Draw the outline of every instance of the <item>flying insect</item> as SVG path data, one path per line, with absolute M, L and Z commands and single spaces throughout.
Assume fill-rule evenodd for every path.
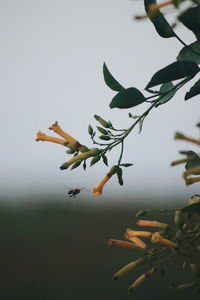
M 72 197 L 76 198 L 76 194 L 77 195 L 82 191 L 86 189 L 84 188 L 80 188 L 82 189 L 76 188 L 72 188 L 74 189 L 70 189 L 68 192 L 68 196 L 71 197 Z

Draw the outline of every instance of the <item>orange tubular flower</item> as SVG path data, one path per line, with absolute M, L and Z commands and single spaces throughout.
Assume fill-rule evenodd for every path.
M 108 174 L 110 173 L 106 174 L 106 176 L 100 181 L 98 185 L 94 187 L 93 192 L 94 195 L 96 196 L 100 196 L 102 193 L 104 185 L 107 183 L 112 176 L 114 174 Z
M 103 178 L 93 189 L 93 194 L 96 196 L 100 196 L 102 193 L 104 185 L 108 182 L 111 177 L 117 172 L 117 166 L 113 166 L 107 174 Z
M 113 245 L 125 247 L 132 248 L 136 248 L 136 245 L 132 244 L 134 243 L 123 241 L 124 240 L 109 239 L 108 242 L 108 246 L 113 246 Z
M 166 229 L 168 226 L 168 224 L 162 223 L 155 221 L 143 220 L 139 220 L 135 223 L 140 226 L 153 227 L 157 227 L 162 229 Z
M 129 237 L 138 237 L 136 236 L 144 237 L 148 237 L 150 238 L 152 234 L 151 232 L 143 231 L 138 231 L 127 229 L 127 230 L 126 232 Z
M 125 234 L 125 238 L 128 240 L 129 240 L 135 244 L 137 246 L 141 248 L 146 249 L 148 248 L 146 244 L 140 239 L 139 238 L 134 236 L 134 237 L 128 235 L 127 231 Z
M 178 247 L 178 245 L 171 241 L 162 237 L 158 232 L 154 232 L 156 233 L 153 233 L 151 238 L 151 242 L 156 243 L 160 243 L 171 248 L 177 249 Z
M 59 135 L 65 139 L 67 145 L 68 144 L 69 144 L 73 146 L 78 149 L 81 153 L 82 152 L 88 151 L 88 148 L 86 146 L 82 145 L 75 139 L 67 133 L 61 129 L 60 125 L 59 127 L 57 120 L 53 125 L 49 127 L 49 130 L 52 130 Z
M 46 135 L 47 134 L 40 132 L 42 131 L 38 131 L 36 135 L 36 136 L 35 140 L 38 141 L 47 141 L 60 144 L 64 146 L 66 146 L 66 141 L 62 139 Z

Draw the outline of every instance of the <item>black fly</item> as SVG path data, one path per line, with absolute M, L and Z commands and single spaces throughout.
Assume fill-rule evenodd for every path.
M 72 197 L 76 198 L 76 194 L 77 195 L 84 189 L 73 188 L 75 189 L 70 189 L 68 192 L 68 196 L 71 197 Z

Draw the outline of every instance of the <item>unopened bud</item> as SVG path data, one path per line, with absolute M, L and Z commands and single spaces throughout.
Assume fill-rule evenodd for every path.
M 117 280 L 118 279 L 129 271 L 144 263 L 146 260 L 147 259 L 143 257 L 141 258 L 140 258 L 130 263 L 124 267 L 116 273 L 114 274 L 112 278 L 115 280 Z
M 110 126 L 108 122 L 103 119 L 99 116 L 98 115 L 94 115 L 94 117 L 102 126 L 106 128 L 110 128 Z

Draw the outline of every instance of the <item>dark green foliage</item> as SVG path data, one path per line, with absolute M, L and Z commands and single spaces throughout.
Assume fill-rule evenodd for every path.
M 127 167 L 129 167 L 133 165 L 132 163 L 123 163 L 125 164 L 120 164 L 120 166 Z
M 158 10 L 153 12 L 148 9 L 149 5 L 155 4 L 158 3 L 154 0 L 144 0 L 145 9 L 147 14 L 149 18 L 153 24 L 156 30 L 161 37 L 166 38 L 174 37 L 176 36 L 170 25 L 164 17 L 162 13 Z
M 195 96 L 200 94 L 200 78 L 191 88 L 189 91 L 190 92 L 187 92 L 185 96 L 185 100 L 187 100 Z
M 193 213 L 200 213 L 200 202 L 196 203 L 188 205 L 181 209 L 182 212 L 187 214 L 191 216 Z
M 101 139 L 104 140 L 108 140 L 112 139 L 108 136 L 106 135 L 102 135 L 98 137 Z
M 102 158 L 105 165 L 108 166 L 108 160 L 106 156 L 107 155 L 102 154 Z
M 120 185 L 123 185 L 123 181 L 122 174 L 123 173 L 122 168 L 118 167 L 117 172 L 118 181 Z
M 185 166 L 186 171 L 187 170 L 197 166 L 200 166 L 200 157 L 193 151 L 187 151 L 186 153 L 188 160 Z
M 155 107 L 159 107 L 158 106 L 167 102 L 175 95 L 176 91 L 176 89 L 174 89 L 174 85 L 170 82 L 166 83 L 165 83 L 161 86 L 160 90 L 160 94 L 161 94 L 159 98 L 160 98 L 160 100 L 155 106 Z
M 97 126 L 96 126 L 99 132 L 103 134 L 104 135 L 108 135 L 107 129 L 106 131 L 104 128 Z
M 109 71 L 105 63 L 103 65 L 103 71 L 104 79 L 108 87 L 109 86 L 112 90 L 117 91 L 121 91 L 125 88 L 122 86 L 121 86 L 119 82 L 115 79 Z
M 191 7 L 189 8 L 178 17 L 179 21 L 183 23 L 186 27 L 194 33 L 198 40 L 200 32 L 200 6 L 195 6 L 197 7 Z
M 117 108 L 124 109 L 133 107 L 138 105 L 144 102 L 145 100 L 145 98 L 143 94 L 137 89 L 133 87 L 127 89 L 125 89 L 117 94 L 112 100 L 110 104 L 110 108 Z
M 191 77 L 195 75 L 199 72 L 199 68 L 197 64 L 195 62 L 191 61 L 179 61 L 171 64 L 155 73 L 148 84 L 146 88 L 147 89 L 155 86 L 161 84 L 176 80 L 187 77 Z
M 91 125 L 88 126 L 88 131 L 89 135 L 91 135 L 92 137 L 93 133 L 93 129 Z
M 198 64 L 200 64 L 200 42 L 198 41 L 195 42 L 187 46 L 183 47 L 179 54 L 178 53 L 177 59 L 178 61 L 182 61 L 184 60 L 191 61 L 189 60 L 196 62 Z M 198 54 L 199 52 L 199 56 Z

